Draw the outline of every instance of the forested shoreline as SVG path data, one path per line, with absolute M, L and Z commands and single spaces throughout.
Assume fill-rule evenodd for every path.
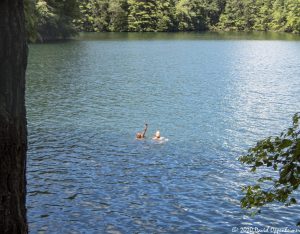
M 44 41 L 67 38 L 74 35 L 78 32 L 167 32 L 190 31 L 270 31 L 296 33 L 300 33 L 300 0 L 156 0 L 85 0 L 81 1 L 75 0 L 66 0 L 62 1 L 54 0 L 25 0 L 25 11 L 27 31 L 29 41 Z

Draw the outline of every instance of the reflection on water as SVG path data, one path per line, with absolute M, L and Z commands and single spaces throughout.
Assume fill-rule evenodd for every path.
M 201 32 L 203 33 L 195 32 L 163 33 L 147 32 L 136 32 L 138 33 L 130 32 L 112 32 L 108 33 L 107 32 L 103 33 L 80 33 L 79 37 L 75 37 L 74 39 L 81 40 L 292 40 L 299 41 L 300 39 L 299 35 L 295 34 L 287 33 L 261 32 L 207 32 Z
M 140 34 L 142 39 L 150 40 L 131 41 L 114 34 L 101 34 L 102 40 L 88 40 L 85 34 L 84 39 L 69 42 L 30 46 L 30 54 L 27 85 L 27 102 L 29 137 L 28 168 L 28 191 L 27 200 L 29 227 L 32 234 L 40 231 L 48 233 L 230 233 L 233 226 L 240 227 L 246 225 L 284 227 L 293 227 L 298 220 L 296 215 L 299 207 L 285 208 L 274 206 L 263 209 L 261 215 L 252 217 L 239 208 L 240 187 L 253 179 L 237 160 L 238 156 L 257 140 L 265 136 L 278 133 L 290 124 L 293 113 L 300 110 L 300 43 L 296 41 L 273 41 L 227 40 L 219 35 L 222 40 L 197 40 L 198 34 L 164 34 L 159 37 L 171 37 L 166 40 L 155 40 L 159 34 Z M 140 141 L 134 140 L 135 132 L 142 130 L 145 121 L 149 123 L 148 139 Z M 150 139 L 158 128 L 169 141 L 160 144 Z M 134 33 L 127 37 L 137 37 Z

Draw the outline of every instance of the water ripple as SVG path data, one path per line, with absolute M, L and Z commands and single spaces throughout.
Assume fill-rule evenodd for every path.
M 277 41 L 177 41 L 82 41 L 43 45 L 31 45 L 27 86 L 27 99 L 29 142 L 27 178 L 28 182 L 27 206 L 30 232 L 55 233 L 230 233 L 233 226 L 257 226 L 294 227 L 299 206 L 287 208 L 276 205 L 264 208 L 261 214 L 253 217 L 240 208 L 241 186 L 254 179 L 236 159 L 261 137 L 278 133 L 289 125 L 293 113 L 300 110 L 299 42 Z M 134 140 L 134 133 L 141 130 L 145 121 L 149 123 L 148 139 L 141 141 Z M 157 129 L 170 140 L 159 144 L 149 138 Z

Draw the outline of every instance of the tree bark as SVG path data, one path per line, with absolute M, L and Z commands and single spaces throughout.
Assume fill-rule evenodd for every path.
M 28 233 L 26 214 L 25 202 L 26 198 L 26 161 L 27 139 L 26 115 L 25 106 L 25 74 L 27 62 L 27 46 L 25 36 L 25 24 L 23 6 L 23 0 L 0 0 L 0 233 Z

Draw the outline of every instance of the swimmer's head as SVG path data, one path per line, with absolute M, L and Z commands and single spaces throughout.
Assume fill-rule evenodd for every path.
M 138 139 L 141 139 L 142 138 L 142 134 L 138 132 L 136 135 L 137 140 Z
M 160 132 L 161 131 L 157 130 L 155 136 L 156 138 L 160 138 Z

